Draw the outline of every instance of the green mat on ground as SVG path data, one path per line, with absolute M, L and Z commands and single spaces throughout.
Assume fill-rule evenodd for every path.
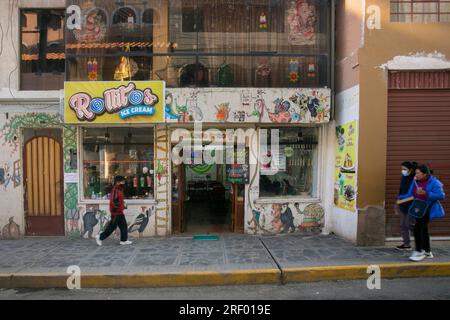
M 193 238 L 193 240 L 217 240 L 220 238 L 216 235 L 194 235 Z

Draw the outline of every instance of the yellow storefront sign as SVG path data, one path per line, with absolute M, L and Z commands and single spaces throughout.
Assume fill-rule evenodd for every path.
M 76 124 L 101 123 L 108 124 L 141 123 L 151 123 L 164 122 L 164 101 L 165 81 L 138 81 L 96 82 L 92 82 L 65 82 L 64 91 L 65 100 L 64 103 L 64 123 Z

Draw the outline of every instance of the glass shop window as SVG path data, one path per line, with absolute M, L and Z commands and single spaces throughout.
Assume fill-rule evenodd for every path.
M 124 192 L 125 199 L 154 199 L 154 136 L 152 128 L 119 128 L 83 128 L 83 194 L 85 200 L 108 200 L 113 186 L 114 177 L 119 175 L 125 177 L 126 181 Z
M 30 10 L 20 10 L 21 49 L 20 72 L 20 90 L 57 90 L 62 89 L 65 77 L 65 53 L 64 30 L 64 10 L 48 9 L 36 9 Z
M 279 128 L 279 147 L 278 152 L 271 148 L 271 128 L 267 128 L 267 145 L 261 140 L 260 153 L 261 163 L 259 188 L 261 197 L 289 196 L 306 197 L 317 197 L 318 154 L 318 128 Z

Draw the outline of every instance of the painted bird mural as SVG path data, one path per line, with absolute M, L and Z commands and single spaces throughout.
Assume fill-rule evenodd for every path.
M 147 226 L 149 221 L 149 218 L 151 215 L 148 208 L 144 214 L 144 207 L 142 210 L 143 212 L 138 215 L 135 220 L 130 226 L 128 229 L 128 233 L 132 233 L 138 231 L 139 233 L 139 237 L 141 237 L 143 232 Z

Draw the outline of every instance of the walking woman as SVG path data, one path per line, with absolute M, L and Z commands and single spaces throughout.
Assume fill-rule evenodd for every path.
M 411 201 L 407 202 L 400 203 L 396 209 L 400 217 L 400 225 L 401 235 L 403 239 L 403 243 L 399 246 L 395 247 L 399 250 L 411 250 L 410 241 L 410 231 L 412 231 L 412 226 L 413 218 L 408 215 L 408 210 L 411 204 Z M 402 168 L 402 176 L 400 184 L 399 198 L 408 193 L 411 186 L 413 182 L 415 176 L 415 172 L 418 164 L 412 161 L 406 161 L 401 164 Z
M 425 165 L 419 165 L 416 170 L 416 176 L 407 195 L 404 195 L 400 198 L 405 198 L 413 196 L 415 200 L 425 201 L 427 205 L 425 213 L 422 217 L 415 219 L 414 233 L 415 245 L 416 246 L 415 250 L 410 257 L 410 260 L 415 261 L 420 261 L 426 258 L 433 258 L 430 246 L 430 239 L 428 231 L 428 223 L 432 220 L 443 217 L 445 213 L 443 208 L 439 201 L 444 200 L 445 196 L 443 185 L 436 177 L 432 176 L 432 173 L 429 167 Z M 409 212 L 414 206 L 414 202 L 412 202 Z

